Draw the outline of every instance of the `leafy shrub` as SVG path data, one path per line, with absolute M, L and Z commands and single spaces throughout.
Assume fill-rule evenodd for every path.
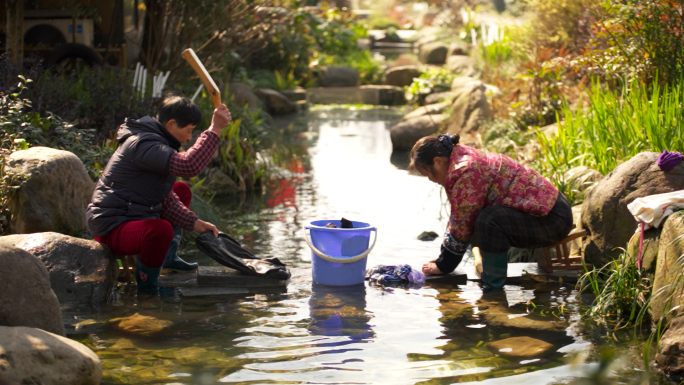
M 370 19 L 369 28 L 372 29 L 381 30 L 385 30 L 391 28 L 397 29 L 401 29 L 397 21 L 386 17 L 375 17 Z
M 107 139 L 115 135 L 116 130 L 126 117 L 138 118 L 150 113 L 153 108 L 154 100 L 149 97 L 152 88 L 148 87 L 148 97 L 144 99 L 137 96 L 133 88 L 133 73 L 122 68 L 114 67 L 86 67 L 75 71 L 64 73 L 42 72 L 34 81 L 33 86 L 25 90 L 25 97 L 32 101 L 32 110 L 42 115 L 53 114 L 73 123 L 80 129 L 94 129 L 101 140 Z
M 530 47 L 543 47 L 557 49 L 564 47 L 572 52 L 580 53 L 594 35 L 593 27 L 596 20 L 596 15 L 601 15 L 603 10 L 601 6 L 602 0 L 530 0 L 527 5 L 527 10 L 533 15 L 526 27 L 527 35 L 526 40 Z
M 660 82 L 666 84 L 674 83 L 679 81 L 684 63 L 684 26 L 682 17 L 684 6 L 680 1 L 633 0 L 611 1 L 605 2 L 607 17 L 597 25 L 598 34 L 592 45 L 593 50 L 585 57 L 587 63 L 598 69 L 604 69 L 603 74 L 610 76 L 612 72 L 629 80 L 636 77 L 650 83 L 658 76 Z
M 321 55 L 319 59 L 315 64 L 318 65 L 328 65 L 347 66 L 358 69 L 362 84 L 380 84 L 384 73 L 384 67 L 383 63 L 376 59 L 370 51 L 364 50 L 362 51 L 355 51 L 349 54 L 343 56 L 335 55 Z
M 15 92 L 0 92 L 0 156 L 0 234 L 7 231 L 7 220 L 10 216 L 7 207 L 8 202 L 13 192 L 18 188 L 22 181 L 22 176 L 13 174 L 7 171 L 6 166 L 7 159 L 13 152 L 35 146 L 45 146 L 70 151 L 81 159 L 93 180 L 99 178 L 102 169 L 113 152 L 112 148 L 100 146 L 94 129 L 80 129 L 56 116 L 50 113 L 43 115 L 32 109 L 32 102 L 22 96 L 31 80 L 20 76 L 20 81 Z
M 418 78 L 414 78 L 413 82 L 407 87 L 406 94 L 406 98 L 412 105 L 422 105 L 426 96 L 432 93 L 447 91 L 451 89 L 451 84 L 457 75 L 447 69 L 441 68 L 431 68 L 421 74 Z

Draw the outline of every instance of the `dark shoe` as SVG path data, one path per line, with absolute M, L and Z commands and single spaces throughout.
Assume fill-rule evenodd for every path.
M 161 272 L 161 267 L 153 268 L 146 266 L 141 263 L 139 258 L 136 258 L 136 270 L 135 275 L 138 291 L 153 293 L 157 293 L 159 289 L 158 284 L 158 279 Z
M 174 226 L 174 236 L 172 240 L 163 264 L 163 268 L 164 272 L 172 271 L 181 272 L 190 272 L 198 269 L 198 264 L 194 262 L 193 263 L 189 263 L 178 257 L 177 252 L 182 236 L 182 230 L 180 227 Z
M 508 260 L 507 251 L 501 252 L 490 252 L 480 251 L 482 258 L 482 280 L 485 290 L 494 290 L 503 288 L 507 277 L 507 268 Z

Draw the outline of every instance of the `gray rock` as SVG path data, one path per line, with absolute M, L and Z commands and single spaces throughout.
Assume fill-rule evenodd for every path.
M 420 116 L 436 114 L 441 114 L 449 107 L 450 103 L 434 103 L 436 104 L 431 104 L 420 107 L 403 116 L 402 120 L 407 120 L 415 118 Z
M 95 353 L 79 342 L 43 330 L 27 327 L 10 327 L 0 326 L 0 379 L 4 379 L 4 384 L 48 384 L 95 385 L 100 384 L 103 370 L 100 360 Z
M 426 105 L 444 102 L 452 103 L 455 97 L 459 94 L 454 92 L 448 91 L 445 92 L 439 92 L 430 94 L 425 97 L 425 103 Z
M 405 66 L 400 66 L 391 68 L 386 71 L 383 82 L 384 84 L 389 85 L 400 87 L 408 86 L 412 83 L 414 78 L 418 78 L 421 73 L 417 66 L 409 65 Z
M 254 91 L 264 103 L 268 112 L 273 115 L 282 115 L 297 112 L 297 104 L 279 92 L 271 89 L 258 89 Z
M 548 342 L 525 336 L 521 336 L 519 337 L 513 337 L 487 343 L 487 347 L 494 353 L 506 357 L 521 359 L 528 359 L 542 357 L 544 357 L 555 347 Z
M 417 239 L 423 241 L 432 241 L 440 236 L 436 232 L 432 231 L 423 231 L 422 233 L 418 235 Z
M 450 71 L 471 77 L 477 75 L 478 71 L 475 67 L 476 65 L 476 60 L 468 56 L 453 55 L 447 57 L 444 67 Z
M 569 170 L 564 174 L 563 178 L 570 189 L 581 195 L 585 194 L 601 180 L 604 176 L 599 172 L 586 166 L 578 166 Z
M 666 218 L 660 235 L 655 274 L 649 311 L 652 319 L 656 321 L 662 318 L 670 320 L 682 310 L 671 311 L 682 304 L 684 297 L 684 268 L 682 262 L 682 255 L 684 255 L 684 219 L 684 211 L 677 211 Z
M 459 56 L 467 56 L 469 55 L 467 49 L 463 44 L 459 43 L 451 43 L 449 46 L 448 52 L 448 56 L 456 55 Z
M 352 67 L 340 66 L 331 66 L 327 67 L 324 67 L 321 75 L 319 78 L 319 83 L 321 87 L 355 87 L 361 85 L 361 79 L 358 70 Z
M 434 115 L 426 115 L 402 121 L 391 127 L 390 132 L 390 136 L 394 150 L 410 150 L 419 139 L 425 136 L 431 135 L 439 131 L 445 119 L 445 115 L 440 114 Z
M 587 230 L 588 234 L 583 244 L 583 248 L 586 261 L 596 267 L 601 267 L 618 257 L 621 252 L 620 248 L 624 248 L 634 233 L 637 226 L 637 222 L 627 208 L 627 205 L 637 198 L 684 189 L 684 163 L 681 163 L 668 172 L 661 171 L 656 162 L 660 153 L 650 152 L 643 152 L 624 162 L 600 181 L 586 196 L 582 206 L 581 223 L 581 228 Z
M 262 102 L 250 86 L 244 83 L 238 82 L 230 83 L 227 88 L 228 98 L 234 98 L 233 102 L 239 106 L 244 107 L 246 106 L 253 109 L 262 108 Z
M 35 147 L 11 153 L 7 165 L 7 172 L 23 175 L 27 178 L 9 201 L 8 207 L 12 215 L 10 221 L 10 231 L 15 234 L 55 231 L 67 234 L 77 235 L 86 231 L 85 212 L 95 186 L 81 160 L 71 152 L 45 147 Z
M 420 47 L 418 56 L 420 61 L 425 64 L 431 64 L 442 65 L 446 63 L 448 50 L 449 48 L 446 44 L 439 42 L 431 42 L 420 45 Z
M 19 248 L 10 246 L 6 244 L 0 244 L 0 262 L 3 266 L 0 270 L 0 318 L 0 325 L 7 326 L 26 326 L 38 328 L 60 335 L 66 335 L 59 303 L 56 295 L 50 287 L 50 280 L 45 266 L 33 255 Z M 0 373 L 2 373 L 2 365 L 0 365 Z M 0 342 L 0 350 L 3 346 Z M 7 237 L 0 237 L 1 240 Z
M 106 303 L 115 287 L 118 270 L 118 266 L 109 249 L 96 241 L 73 237 L 53 232 L 32 234 L 11 235 L 0 238 L 0 245 L 16 247 L 32 254 L 47 268 L 50 284 L 60 303 L 101 304 Z
M 447 125 L 447 132 L 453 135 L 459 135 L 471 132 L 477 130 L 483 122 L 491 117 L 490 106 L 486 96 L 486 88 L 485 84 L 477 80 L 472 81 L 456 82 L 460 79 L 465 80 L 468 78 L 457 78 L 452 85 L 452 91 L 456 93 L 452 106 L 453 111 L 450 119 Z
M 681 379 L 684 375 L 684 317 L 681 316 L 674 319 L 668 329 L 663 335 L 658 346 L 658 351 L 656 355 L 655 360 L 662 370 L 670 376 Z

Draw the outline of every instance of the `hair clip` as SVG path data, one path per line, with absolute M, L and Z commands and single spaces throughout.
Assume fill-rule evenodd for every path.
M 453 143 L 450 134 L 446 133 L 448 134 L 442 134 L 438 136 L 438 140 L 445 145 L 450 152 L 453 150 Z

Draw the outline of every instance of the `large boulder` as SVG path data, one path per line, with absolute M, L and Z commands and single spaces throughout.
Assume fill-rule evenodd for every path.
M 431 42 L 420 45 L 419 52 L 418 56 L 420 61 L 425 64 L 429 64 L 442 65 L 446 63 L 449 46 L 441 42 Z
M 394 150 L 410 150 L 413 146 L 420 138 L 437 133 L 440 129 L 445 119 L 445 115 L 441 114 L 425 115 L 402 121 L 391 127 L 390 132 L 390 137 Z
M 73 237 L 53 232 L 32 234 L 12 235 L 0 237 L 0 246 L 14 247 L 32 254 L 34 259 L 45 266 L 49 275 L 49 283 L 61 304 L 71 303 L 92 304 L 103 304 L 108 300 L 116 285 L 116 276 L 118 269 L 116 262 L 108 248 L 96 241 Z
M 684 253 L 684 217 L 684 211 L 677 211 L 669 216 L 664 223 L 660 235 L 656 266 L 649 311 L 653 320 L 665 319 L 670 320 L 681 311 L 670 312 L 681 305 L 684 292 L 684 262 L 681 257 Z
M 673 379 L 676 379 L 678 384 L 684 377 L 684 316 L 680 316 L 673 320 L 668 329 L 663 335 L 658 345 L 658 351 L 655 358 L 656 362 L 665 373 Z
M 255 92 L 264 103 L 268 112 L 273 115 L 282 115 L 292 113 L 297 111 L 297 105 L 289 98 L 276 90 L 259 88 Z
M 442 114 L 449 107 L 450 103 L 437 103 L 433 104 L 427 105 L 419 107 L 405 115 L 402 119 L 405 120 L 413 119 L 414 118 L 425 115 L 438 114 Z
M 33 255 L 19 248 L 9 246 L 4 244 L 0 244 L 0 291 L 0 326 L 26 326 L 38 328 L 60 335 L 66 335 L 59 303 L 57 298 L 50 286 L 50 280 L 45 266 Z M 0 364 L 0 374 L 2 369 Z
M 323 68 L 322 72 L 319 78 L 319 85 L 322 87 L 356 87 L 361 85 L 361 78 L 358 70 L 352 67 L 342 66 L 329 66 Z
M 86 231 L 85 212 L 95 186 L 81 160 L 71 152 L 45 147 L 35 147 L 15 152 L 9 156 L 6 172 L 22 175 L 26 178 L 8 202 L 8 207 L 11 213 L 10 231 L 15 234 L 55 231 L 67 234 L 78 235 Z
M 254 109 L 262 107 L 262 102 L 250 86 L 245 83 L 239 82 L 236 82 L 228 84 L 227 91 L 229 98 L 233 98 L 233 102 L 237 105 L 242 107 L 246 107 Z
M 0 384 L 58 384 L 81 385 L 95 385 L 100 384 L 103 370 L 100 360 L 95 353 L 79 342 L 43 330 L 27 327 L 10 327 L 0 326 Z
M 447 125 L 447 132 L 453 135 L 462 135 L 477 130 L 484 121 L 492 116 L 489 103 L 486 96 L 487 86 L 482 82 L 475 79 L 464 77 L 454 79 L 452 86 L 452 90 L 455 94 L 452 105 L 452 112 L 451 117 Z
M 447 57 L 444 67 L 450 71 L 456 73 L 471 77 L 476 75 L 478 72 L 476 68 L 476 60 L 468 56 L 453 55 Z
M 586 261 L 596 267 L 600 267 L 617 258 L 621 252 L 620 248 L 624 248 L 634 233 L 637 226 L 637 222 L 626 206 L 637 198 L 684 189 L 684 161 L 666 173 L 657 166 L 658 153 L 652 152 L 643 152 L 626 161 L 602 179 L 586 196 L 582 206 L 581 227 L 588 232 L 583 244 L 584 255 Z
M 408 86 L 412 84 L 414 78 L 418 78 L 421 73 L 417 66 L 413 65 L 408 65 L 406 66 L 399 66 L 388 69 L 385 74 L 383 81 L 384 85 L 390 85 L 400 87 Z

